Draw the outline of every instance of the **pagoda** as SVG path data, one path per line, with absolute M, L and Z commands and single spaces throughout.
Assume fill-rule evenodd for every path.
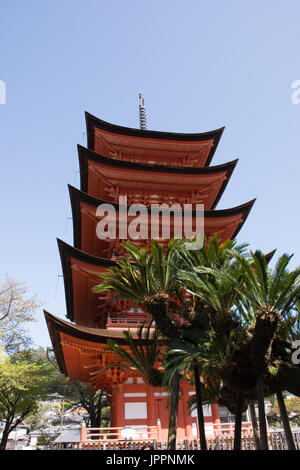
M 95 231 L 99 220 L 98 207 L 109 203 L 113 213 L 118 215 L 118 231 L 126 229 L 131 217 L 122 220 L 123 208 L 119 203 L 120 197 L 128 204 L 180 204 L 204 204 L 204 230 L 206 237 L 218 234 L 220 241 L 235 237 L 244 223 L 255 201 L 224 210 L 217 210 L 216 207 L 228 183 L 237 161 L 215 166 L 211 162 L 223 132 L 223 128 L 211 132 L 191 134 L 151 131 L 146 129 L 143 109 L 140 105 L 141 119 L 141 130 L 111 124 L 86 113 L 87 137 L 87 148 L 78 146 L 81 190 L 69 186 L 73 224 L 73 247 L 58 239 L 58 244 L 63 272 L 68 322 L 45 311 L 45 316 L 56 357 L 60 370 L 72 380 L 90 383 L 91 390 L 104 389 L 111 402 L 111 426 L 119 429 L 144 425 L 147 438 L 147 426 L 155 426 L 160 422 L 160 439 L 167 439 L 169 415 L 167 391 L 147 384 L 137 372 L 115 365 L 122 360 L 107 349 L 107 339 L 113 339 L 126 345 L 123 330 L 130 330 L 135 340 L 141 324 L 150 320 L 148 313 L 122 298 L 117 300 L 105 292 L 101 295 L 93 293 L 92 288 L 100 282 L 99 276 L 125 254 L 122 245 L 123 239 L 100 239 Z M 187 400 L 196 392 L 186 383 L 182 383 L 178 414 L 178 439 L 191 439 L 197 436 L 196 416 L 187 409 Z M 213 425 L 220 423 L 218 405 L 205 406 L 204 412 L 207 431 L 213 433 Z M 171 214 L 170 225 L 174 232 L 176 224 L 176 214 Z M 136 239 L 138 246 L 148 244 L 149 240 Z M 196 216 L 192 209 L 190 216 L 194 220 Z

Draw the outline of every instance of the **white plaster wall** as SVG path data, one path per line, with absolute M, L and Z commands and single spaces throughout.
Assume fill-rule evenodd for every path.
M 147 419 L 147 403 L 145 402 L 127 402 L 129 403 L 125 403 L 125 418 L 126 420 L 133 419 Z

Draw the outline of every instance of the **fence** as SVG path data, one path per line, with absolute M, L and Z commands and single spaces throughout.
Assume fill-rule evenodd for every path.
M 167 450 L 167 442 L 159 442 L 155 439 L 134 440 L 126 438 L 122 440 L 113 440 L 105 439 L 89 441 L 73 442 L 68 442 L 53 444 L 45 450 L 51 449 L 52 450 Z M 234 437 L 232 436 L 215 436 L 217 437 L 207 439 L 207 450 L 233 450 Z M 268 438 L 269 440 L 269 450 L 287 450 L 287 445 L 284 433 L 280 432 L 278 433 L 270 433 Z M 177 450 L 200 450 L 200 444 L 199 440 L 184 440 L 177 442 Z M 241 450 L 255 450 L 255 447 L 253 435 L 247 434 L 249 435 L 243 435 L 241 441 Z M 294 432 L 293 435 L 297 450 L 300 450 L 300 432 Z
M 213 423 L 212 426 L 214 436 L 218 436 L 227 435 L 233 436 L 235 431 L 235 423 Z M 249 435 L 253 434 L 252 423 L 243 421 L 242 426 L 242 434 L 245 435 Z
M 82 426 L 81 431 L 81 441 L 105 441 L 124 440 L 129 438 L 133 439 L 137 441 L 148 440 L 158 440 L 160 436 L 160 426 L 135 425 L 131 427 L 118 427 L 96 428 L 87 428 L 84 426 Z
M 135 440 L 143 440 L 147 439 L 161 441 L 161 425 L 159 421 L 156 426 L 139 425 L 135 425 L 123 427 L 92 428 L 85 427 L 84 424 L 81 428 L 81 441 L 98 440 L 124 440 L 125 438 Z M 233 436 L 235 429 L 235 423 L 205 423 L 206 437 L 211 438 L 218 436 Z M 253 434 L 252 426 L 252 422 L 242 422 L 242 435 L 249 435 Z M 194 439 L 197 439 L 196 435 Z

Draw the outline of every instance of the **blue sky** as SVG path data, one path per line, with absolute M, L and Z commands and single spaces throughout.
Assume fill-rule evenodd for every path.
M 293 266 L 299 265 L 299 156 L 300 106 L 292 103 L 292 82 L 300 78 L 300 4 L 298 0 L 263 0 L 161 1 L 47 0 L 4 0 L 1 5 L 0 32 L 0 79 L 6 83 L 6 105 L 0 104 L 1 208 L 1 280 L 7 272 L 11 277 L 27 283 L 31 293 L 36 293 L 49 312 L 65 317 L 64 292 L 56 236 L 72 244 L 72 225 L 67 183 L 79 186 L 76 144 L 86 145 L 84 110 L 107 121 L 130 127 L 138 127 L 138 92 L 143 91 L 149 129 L 182 132 L 200 132 L 227 126 L 212 163 L 221 164 L 239 157 L 239 163 L 217 208 L 230 208 L 257 197 L 255 205 L 238 239 L 266 252 L 276 247 L 279 254 L 283 252 L 295 253 Z M 31 329 L 36 345 L 50 345 L 43 317 L 39 311 L 38 322 Z

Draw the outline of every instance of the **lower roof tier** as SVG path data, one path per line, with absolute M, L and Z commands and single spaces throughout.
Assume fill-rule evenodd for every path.
M 95 153 L 81 146 L 78 146 L 79 161 L 80 165 L 81 190 L 97 198 L 111 202 L 119 202 L 119 196 L 127 196 L 128 204 L 141 203 L 148 206 L 154 203 L 194 203 L 203 204 L 206 210 L 214 209 L 221 197 L 236 165 L 237 160 L 219 166 L 198 168 L 182 167 L 182 168 L 125 162 L 120 160 L 113 160 Z
M 107 392 L 111 392 L 112 386 L 118 384 L 126 382 L 129 377 L 134 377 L 141 376 L 135 370 L 131 370 L 119 367 L 120 358 L 107 349 L 107 339 L 117 340 L 118 344 L 125 344 L 125 339 L 123 333 L 125 328 L 119 329 L 95 329 L 75 325 L 65 321 L 44 310 L 45 317 L 56 358 L 61 372 L 68 376 L 72 381 L 79 381 L 89 383 L 94 390 L 101 388 Z M 130 328 L 133 340 L 138 340 L 138 330 Z M 139 344 L 149 344 L 146 340 L 139 340 Z

